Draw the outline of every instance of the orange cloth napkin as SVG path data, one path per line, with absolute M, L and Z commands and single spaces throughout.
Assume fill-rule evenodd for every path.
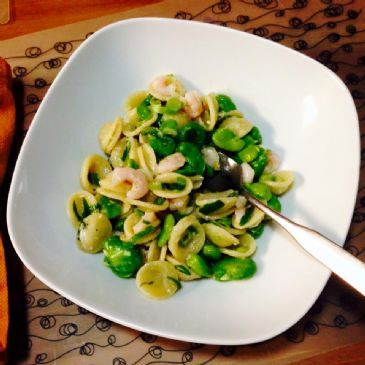
M 15 106 L 11 87 L 12 79 L 10 66 L 0 57 L 0 185 L 2 184 L 6 169 L 9 154 L 15 128 Z M 7 336 L 9 320 L 8 299 L 8 290 L 7 283 L 6 266 L 3 243 L 2 237 L 0 231 L 0 351 L 5 350 L 7 345 Z

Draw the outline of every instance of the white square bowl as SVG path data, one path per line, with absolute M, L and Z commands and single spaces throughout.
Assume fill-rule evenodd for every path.
M 283 198 L 283 213 L 290 218 L 316 229 L 342 245 L 349 227 L 357 191 L 359 164 L 359 144 L 358 121 L 353 101 L 346 87 L 336 75 L 315 61 L 292 50 L 252 35 L 226 28 L 191 21 L 145 18 L 118 22 L 98 31 L 80 46 L 60 72 L 42 103 L 25 140 L 16 166 L 10 191 L 7 216 L 9 232 L 16 251 L 27 267 L 47 285 L 76 303 L 108 319 L 136 329 L 174 339 L 213 344 L 246 344 L 262 341 L 281 333 L 301 318 L 316 300 L 328 279 L 329 271 L 305 253 L 285 232 L 273 224 L 258 241 L 258 250 L 255 256 L 258 266 L 257 276 L 247 281 L 222 283 L 206 280 L 184 284 L 184 288 L 169 300 L 155 301 L 145 298 L 138 290 L 133 279 L 121 280 L 104 267 L 102 255 L 88 255 L 80 251 L 75 244 L 75 232 L 66 215 L 66 200 L 71 193 L 80 189 L 78 176 L 83 159 L 90 153 L 101 153 L 96 137 L 100 126 L 121 113 L 122 103 L 130 92 L 145 88 L 150 80 L 158 74 L 174 73 L 190 88 L 196 88 L 203 93 L 218 92 L 230 95 L 238 107 L 263 133 L 264 145 L 279 153 L 283 168 L 294 170 L 296 177 L 295 187 Z

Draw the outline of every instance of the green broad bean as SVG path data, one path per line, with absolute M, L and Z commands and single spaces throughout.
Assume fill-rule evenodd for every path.
M 226 281 L 246 279 L 251 277 L 255 274 L 257 269 L 255 261 L 250 258 L 241 259 L 237 258 L 230 257 L 226 257 L 213 264 L 213 276 L 215 280 L 222 281 Z
M 252 144 L 261 144 L 262 142 L 262 136 L 259 130 L 255 125 L 248 134 L 243 138 L 245 141 L 247 145 Z
M 152 112 L 149 107 L 151 98 L 153 96 L 149 95 L 137 106 L 137 113 L 141 120 L 147 120 L 151 119 L 152 115 Z
M 181 101 L 178 98 L 174 97 L 168 100 L 165 106 L 165 113 L 169 115 L 173 115 L 180 111 L 183 105 Z
M 245 189 L 250 193 L 256 198 L 263 201 L 268 201 L 271 199 L 272 195 L 271 191 L 269 187 L 263 183 L 257 182 L 258 183 L 244 184 Z
M 122 207 L 120 203 L 108 198 L 105 196 L 101 196 L 99 200 L 99 203 L 101 208 L 101 212 L 107 216 L 107 218 L 112 219 L 117 217 L 121 215 L 122 209 Z
M 131 145 L 130 141 L 128 140 L 126 144 L 126 146 L 121 157 L 121 161 L 125 162 L 128 156 L 130 151 Z
M 192 166 L 188 165 L 185 165 L 184 167 L 176 171 L 177 173 L 187 176 L 191 176 L 195 175 L 195 170 Z
M 178 133 L 178 125 L 176 121 L 172 119 L 168 119 L 163 121 L 162 120 L 160 128 L 161 132 L 165 135 L 170 135 L 168 136 L 176 137 Z
M 115 231 L 124 232 L 124 226 L 125 218 L 124 218 L 117 220 L 114 224 L 113 228 Z
M 178 172 L 184 171 L 184 168 L 190 168 L 186 171 L 189 173 L 192 172 L 192 175 L 196 174 L 198 175 L 202 175 L 205 169 L 205 162 L 202 154 L 198 148 L 192 143 L 188 142 L 180 142 L 177 147 L 176 151 L 183 154 L 187 162 L 183 169 L 179 170 Z
M 211 260 L 213 260 L 215 261 L 220 259 L 222 255 L 218 247 L 215 245 L 209 242 L 206 242 L 203 247 L 202 252 L 205 257 Z
M 139 241 L 141 239 L 154 232 L 159 228 L 155 226 L 148 226 L 147 228 L 140 232 L 134 235 L 131 240 L 133 244 L 137 244 Z
M 236 107 L 236 106 L 231 99 L 231 98 L 225 95 L 219 94 L 221 95 L 216 95 L 216 99 L 218 103 L 219 109 L 219 111 L 227 112 L 238 109 Z
M 251 167 L 254 169 L 255 173 L 255 179 L 259 178 L 262 174 L 268 162 L 268 158 L 264 149 L 262 148 L 261 148 L 256 159 L 250 163 Z
M 187 266 L 194 272 L 200 276 L 203 277 L 209 277 L 212 275 L 212 271 L 210 267 L 205 261 L 202 257 L 196 254 L 190 254 L 186 260 L 186 262 Z
M 103 252 L 105 256 L 104 261 L 105 265 L 111 269 L 116 275 L 122 278 L 128 278 L 134 276 L 143 263 L 142 253 L 137 249 L 132 244 L 121 241 L 118 236 L 112 236 L 104 242 L 104 248 Z
M 176 146 L 174 141 L 171 137 L 165 136 L 161 136 L 163 137 L 155 138 L 157 137 L 148 138 L 148 142 L 158 156 L 163 157 L 173 154 Z
M 259 153 L 260 149 L 258 146 L 254 145 L 251 144 L 246 147 L 237 154 L 241 161 L 244 162 L 248 163 L 251 162 L 257 158 Z
M 263 233 L 264 229 L 264 223 L 261 223 L 255 227 L 248 229 L 248 233 L 255 239 L 259 238 Z
M 217 200 L 217 201 L 210 203 L 209 203 L 205 205 L 199 209 L 200 213 L 204 214 L 205 215 L 210 214 L 220 209 L 224 206 L 224 204 L 221 200 Z
M 149 138 L 153 137 L 157 138 L 161 138 L 163 135 L 159 129 L 155 127 L 149 127 L 145 129 L 140 133 L 143 135 L 148 137 Z
M 174 216 L 172 214 L 168 214 L 165 218 L 161 232 L 158 237 L 157 241 L 157 245 L 160 247 L 162 247 L 166 245 L 170 237 L 172 230 L 174 226 L 175 222 Z
M 244 140 L 239 138 L 232 130 L 225 128 L 220 128 L 214 132 L 212 138 L 214 144 L 218 147 L 222 149 L 227 151 L 234 152 L 240 151 L 244 147 L 245 143 Z
M 179 130 L 179 140 L 181 141 L 190 142 L 199 147 L 203 146 L 204 143 L 206 139 L 206 132 L 204 128 L 196 122 L 189 122 Z
M 274 210 L 280 213 L 281 211 L 281 205 L 280 201 L 276 195 L 272 194 L 272 198 L 267 201 L 268 208 L 269 207 Z

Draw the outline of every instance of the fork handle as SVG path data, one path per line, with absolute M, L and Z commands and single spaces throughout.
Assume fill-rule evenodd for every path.
M 280 225 L 309 253 L 330 269 L 333 272 L 352 286 L 363 295 L 365 296 L 365 264 L 335 243 L 316 231 L 292 221 L 280 214 L 274 211 L 244 191 L 244 194 L 250 203 L 256 206 Z

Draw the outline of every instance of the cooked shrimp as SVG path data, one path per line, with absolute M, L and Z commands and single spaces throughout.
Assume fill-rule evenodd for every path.
M 218 153 L 214 147 L 204 147 L 201 152 L 202 152 L 204 159 L 205 162 L 214 169 L 217 170 L 218 170 L 220 166 L 219 161 L 219 157 Z
M 169 204 L 169 209 L 172 210 L 178 210 L 184 208 L 187 204 L 188 200 L 188 196 L 184 196 L 184 197 L 169 199 L 170 203 Z
M 244 208 L 247 203 L 247 199 L 243 196 L 239 196 L 237 197 L 236 208 L 240 209 Z
M 247 163 L 245 162 L 241 164 L 242 172 L 241 176 L 243 184 L 244 183 L 252 183 L 254 178 L 255 172 L 251 166 Z
M 156 173 L 159 174 L 176 171 L 177 170 L 185 164 L 186 160 L 184 156 L 179 152 L 177 152 L 162 159 L 158 164 L 156 169 Z
M 148 191 L 148 187 L 147 180 L 145 174 L 141 170 L 137 170 L 129 167 L 118 167 L 113 170 L 112 175 L 112 184 L 115 186 L 121 183 L 128 183 L 132 185 L 131 188 L 127 193 L 127 197 L 133 199 L 139 199 L 146 195 Z
M 273 151 L 269 150 L 270 151 L 267 151 L 268 162 L 264 170 L 265 173 L 271 173 L 275 171 L 279 168 L 280 162 L 279 158 Z
M 184 110 L 190 118 L 195 118 L 199 116 L 202 113 L 203 109 L 202 99 L 198 92 L 196 90 L 192 90 L 194 91 L 187 92 L 183 98 L 184 103 L 185 101 Z
M 155 78 L 151 83 L 149 88 L 151 93 L 154 93 L 166 99 L 166 100 L 175 95 L 176 91 L 176 87 L 175 83 L 172 83 L 169 77 L 163 75 Z

